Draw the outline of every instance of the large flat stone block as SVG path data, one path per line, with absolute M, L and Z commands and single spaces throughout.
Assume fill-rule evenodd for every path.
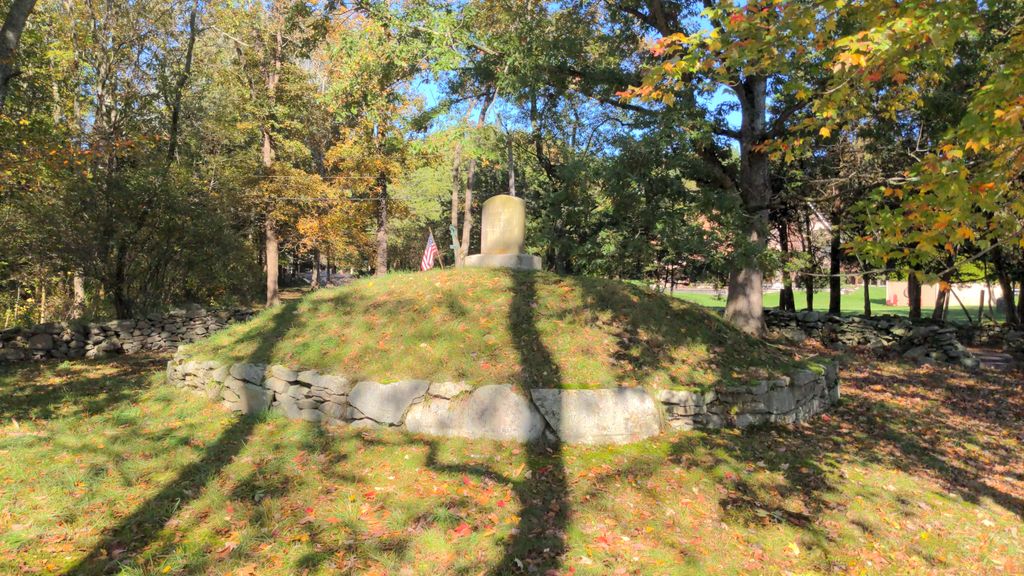
M 405 421 L 406 428 L 411 432 L 447 436 L 528 442 L 538 441 L 542 436 L 545 428 L 545 420 L 526 397 L 516 393 L 510 385 L 488 385 L 475 389 L 468 397 L 451 400 L 440 398 L 432 398 L 411 407 Z
M 359 382 L 351 391 L 348 397 L 348 403 L 366 417 L 382 424 L 395 425 L 400 425 L 410 405 L 425 394 L 429 386 L 429 382 L 424 380 L 409 380 L 388 384 L 383 384 L 369 381 Z
M 657 435 L 661 432 L 661 417 L 657 403 L 641 388 L 619 388 L 617 389 L 583 390 L 538 389 L 531 391 L 534 402 L 562 441 L 571 444 L 618 444 L 632 442 Z

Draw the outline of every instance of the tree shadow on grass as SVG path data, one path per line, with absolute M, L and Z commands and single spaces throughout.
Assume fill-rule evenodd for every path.
M 147 355 L 143 356 L 116 356 L 104 361 L 90 360 L 79 361 L 68 367 L 61 366 L 56 368 L 49 362 L 45 363 L 5 367 L 0 370 L 0 392 L 4 399 L 0 406 L 0 421 L 7 420 L 50 419 L 55 417 L 90 416 L 105 412 L 113 406 L 134 400 L 140 393 L 144 379 L 164 360 L 159 357 Z M 53 375 L 48 382 L 42 382 L 44 373 L 53 370 Z
M 162 529 L 178 512 L 200 496 L 206 487 L 243 449 L 262 417 L 258 415 L 243 415 L 236 418 L 220 435 L 216 441 L 206 447 L 198 460 L 181 469 L 177 476 L 115 526 L 105 530 L 102 538 L 83 558 L 65 572 L 66 576 L 82 576 L 114 573 L 124 564 L 130 562 L 157 539 Z M 272 329 L 267 332 L 268 336 L 258 341 L 250 358 L 267 358 L 278 340 L 273 336 L 285 333 L 294 319 L 294 305 L 289 308 L 283 308 L 271 317 Z
M 546 444 L 539 442 L 529 444 L 526 448 L 526 466 L 531 474 L 513 483 L 514 491 L 522 507 L 517 528 L 513 535 L 505 544 L 503 558 L 490 570 L 490 574 L 499 575 L 521 572 L 540 573 L 561 567 L 567 550 L 566 533 L 570 517 L 569 494 L 561 442 L 556 439 Z M 562 385 L 561 372 L 539 334 L 535 313 L 537 301 L 535 275 L 529 272 L 511 272 L 512 294 L 508 322 L 513 344 L 518 354 L 523 372 L 521 380 L 530 388 L 540 382 L 559 389 Z
M 740 434 L 729 432 L 688 434 L 674 440 L 669 460 L 676 465 L 714 470 L 736 468 L 739 473 L 726 473 L 722 479 L 723 491 L 718 502 L 726 522 L 748 525 L 771 523 L 787 524 L 801 530 L 811 541 L 826 542 L 830 538 L 818 527 L 821 516 L 846 505 L 844 481 L 842 469 L 872 466 L 932 478 L 939 486 L 975 506 L 987 499 L 1024 520 L 1024 501 L 1020 479 L 1000 470 L 1018 469 L 1021 457 L 999 444 L 998 435 L 1018 432 L 1024 421 L 1020 414 L 997 425 L 987 421 L 987 411 L 983 404 L 972 414 L 956 413 L 957 406 L 950 406 L 949 397 L 961 392 L 962 385 L 943 379 L 925 383 L 912 378 L 871 372 L 853 377 L 854 385 L 845 387 L 845 398 L 829 414 L 800 425 L 784 427 L 759 427 Z M 904 517 L 914 517 L 920 511 L 897 494 L 879 492 L 882 487 L 866 486 L 859 488 L 866 499 L 895 499 Z M 742 468 L 755 461 L 778 473 L 780 479 L 768 485 L 756 485 L 747 480 Z M 984 462 L 964 457 L 956 447 L 975 445 L 988 457 Z M 1015 387 L 1000 374 L 996 380 L 985 378 L 977 384 L 987 388 L 1002 385 L 1005 393 Z M 872 532 L 871 520 L 863 520 L 862 531 Z M 996 426 L 995 431 L 982 432 L 976 426 Z

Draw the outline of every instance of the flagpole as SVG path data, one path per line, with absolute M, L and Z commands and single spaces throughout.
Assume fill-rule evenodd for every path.
M 443 263 L 443 253 L 438 249 L 438 261 L 442 270 L 446 269 Z M 432 228 L 428 226 L 428 230 L 430 237 L 435 238 L 435 247 L 436 245 L 436 237 L 433 236 Z

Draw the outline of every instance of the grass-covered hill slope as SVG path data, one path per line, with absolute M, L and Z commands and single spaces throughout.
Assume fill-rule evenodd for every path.
M 620 282 L 600 279 L 490 270 L 451 270 L 403 274 L 361 280 L 341 288 L 322 290 L 262 313 L 247 323 L 234 325 L 187 349 L 192 357 L 238 362 L 276 363 L 386 382 L 409 378 L 464 380 L 472 384 L 511 383 L 531 387 L 591 388 L 640 385 L 655 388 L 703 388 L 720 383 L 739 384 L 784 373 L 798 364 L 790 355 L 738 332 L 703 307 Z

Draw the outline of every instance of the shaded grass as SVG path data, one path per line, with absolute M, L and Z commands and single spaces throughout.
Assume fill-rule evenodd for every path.
M 681 433 L 625 447 L 540 449 L 501 443 L 413 437 L 393 431 L 329 430 L 276 418 L 241 420 L 200 398 L 161 384 L 153 361 L 120 359 L 59 369 L 51 365 L 0 369 L 4 419 L 0 427 L 0 573 L 85 574 L 511 574 L 519 572 L 565 574 L 771 574 L 794 573 L 907 574 L 1020 573 L 1024 568 L 1024 435 L 1024 408 L 1019 373 L 969 375 L 959 371 L 881 362 L 867 357 L 849 357 L 843 401 L 833 413 L 804 426 L 711 434 Z
M 199 357 L 235 362 L 247 358 L 383 381 L 411 378 L 466 380 L 472 384 L 517 383 L 527 387 L 591 388 L 616 386 L 685 387 L 703 388 L 719 383 L 744 383 L 784 372 L 802 364 L 791 354 L 741 334 L 706 309 L 627 284 L 609 280 L 487 270 L 449 270 L 365 279 L 339 289 L 323 290 L 259 315 L 254 320 L 225 329 L 189 349 Z M 533 286 L 527 301 L 513 307 L 515 284 L 525 282 Z M 531 324 L 531 342 L 520 342 L 519 326 Z M 523 349 L 542 345 L 547 359 Z M 255 346 L 269 342 L 274 345 L 258 351 Z

